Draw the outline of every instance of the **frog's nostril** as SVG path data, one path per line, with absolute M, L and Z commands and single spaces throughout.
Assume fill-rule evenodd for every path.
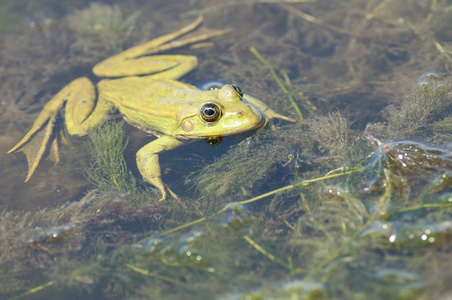
M 239 118 L 243 116 L 243 112 L 241 111 L 240 111 L 236 113 L 237 117 Z

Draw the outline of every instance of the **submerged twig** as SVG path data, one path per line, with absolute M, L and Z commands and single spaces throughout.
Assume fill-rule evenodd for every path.
M 15 300 L 23 298 L 23 297 L 31 295 L 43 289 L 53 285 L 55 283 L 52 281 L 50 281 L 46 283 L 37 287 L 31 289 L 26 292 L 9 299 L 10 300 Z
M 302 18 L 307 21 L 315 24 L 328 29 L 339 34 L 350 35 L 350 33 L 345 30 L 335 26 L 327 23 L 308 14 L 300 10 L 289 5 L 281 4 L 280 6 L 287 10 L 291 13 Z
M 452 59 L 451 57 L 439 42 L 435 39 L 433 42 L 435 46 L 441 54 L 445 57 L 448 62 L 452 64 Z
M 300 123 L 301 122 L 303 121 L 303 117 L 301 112 L 294 100 L 292 96 L 289 93 L 287 89 L 278 77 L 273 67 L 254 47 L 250 47 L 250 51 L 265 65 L 269 68 L 271 74 L 274 79 L 283 92 L 287 95 L 289 100 L 291 104 L 294 108 L 299 118 Z
M 180 283 L 178 280 L 165 276 L 164 276 L 150 272 L 144 269 L 143 269 L 131 264 L 126 264 L 126 268 L 127 267 L 132 270 L 143 275 L 156 278 L 173 283 L 177 284 Z
M 289 256 L 288 263 L 286 263 L 283 261 L 277 258 L 272 254 L 267 251 L 252 239 L 247 235 L 246 234 L 243 238 L 250 244 L 258 251 L 272 261 L 290 270 L 291 275 L 293 275 L 299 273 L 305 272 L 305 270 L 299 269 L 300 268 L 294 269 L 292 263 L 291 264 L 291 259 Z
M 372 11 L 367 14 L 366 15 L 359 25 L 355 28 L 360 31 L 363 30 L 369 21 L 376 17 L 377 13 L 379 13 L 391 0 L 384 0 L 378 4 Z M 347 51 L 350 53 L 354 48 L 356 44 L 357 40 L 357 34 L 353 34 L 349 42 Z M 347 62 L 349 71 L 356 80 L 356 76 L 357 77 L 355 69 L 351 60 L 347 58 Z
M 393 215 L 398 214 L 405 212 L 423 209 L 442 208 L 452 207 L 452 203 L 450 202 L 446 203 L 426 203 L 418 205 L 408 207 L 397 210 L 388 215 L 388 219 L 389 218 Z
M 437 0 L 432 0 L 431 6 L 430 7 L 430 11 L 427 17 L 427 21 L 431 20 L 432 17 L 435 10 L 436 10 L 437 4 Z
M 247 200 L 245 200 L 227 204 L 223 208 L 212 214 L 208 216 L 200 218 L 191 222 L 182 225 L 165 231 L 158 234 L 155 236 L 161 236 L 181 230 L 192 226 L 199 223 L 203 222 L 216 216 L 224 212 L 235 205 L 241 205 L 254 202 L 267 197 L 278 193 L 284 191 L 296 188 L 302 186 L 307 186 L 312 183 L 321 181 L 333 178 L 347 175 L 355 173 L 363 170 L 363 167 L 359 167 L 357 168 L 348 170 L 342 173 L 338 173 L 330 175 L 323 176 L 316 178 L 304 180 L 266 193 L 260 195 Z M 147 238 L 139 242 L 142 242 L 149 239 Z

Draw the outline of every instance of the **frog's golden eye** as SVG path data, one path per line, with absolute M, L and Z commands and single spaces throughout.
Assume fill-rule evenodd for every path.
M 218 137 L 209 137 L 205 139 L 207 143 L 211 146 L 218 146 L 221 142 L 223 138 L 220 136 Z
M 234 90 L 238 93 L 240 97 L 243 97 L 244 94 L 243 91 L 238 85 L 233 84 L 231 85 Z
M 221 117 L 221 110 L 219 106 L 217 104 L 213 103 L 207 103 L 200 107 L 199 114 L 202 120 L 209 123 L 217 122 Z

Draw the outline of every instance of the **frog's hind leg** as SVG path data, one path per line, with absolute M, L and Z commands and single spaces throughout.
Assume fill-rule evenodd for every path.
M 196 29 L 202 21 L 201 15 L 197 20 L 175 32 L 159 37 L 140 45 L 128 49 L 97 64 L 93 69 L 93 73 L 99 77 L 118 77 L 154 74 L 152 78 L 166 78 L 177 79 L 181 77 L 197 67 L 197 59 L 195 56 L 181 55 L 154 55 L 162 52 L 192 44 L 212 38 L 212 37 L 222 35 L 230 31 L 230 29 L 216 30 L 180 40 L 175 40 L 179 37 Z
M 95 102 L 95 90 L 94 86 L 88 78 L 78 78 L 67 85 L 59 92 L 46 104 L 33 125 L 31 129 L 19 143 L 7 152 L 23 151 L 27 158 L 29 168 L 27 177 L 25 182 L 30 179 L 40 162 L 52 151 L 56 162 L 60 161 L 58 152 L 61 141 L 64 141 L 63 129 L 61 125 L 63 108 L 67 109 L 64 116 L 68 130 L 68 133 L 81 135 L 86 134 L 86 130 L 77 125 L 83 123 L 92 112 Z

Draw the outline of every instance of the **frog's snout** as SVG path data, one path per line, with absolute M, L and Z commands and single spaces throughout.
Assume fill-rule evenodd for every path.
M 266 123 L 266 119 L 260 109 L 255 106 L 251 104 L 248 104 L 248 105 L 256 118 L 255 122 L 257 125 L 257 127 L 259 127 Z

